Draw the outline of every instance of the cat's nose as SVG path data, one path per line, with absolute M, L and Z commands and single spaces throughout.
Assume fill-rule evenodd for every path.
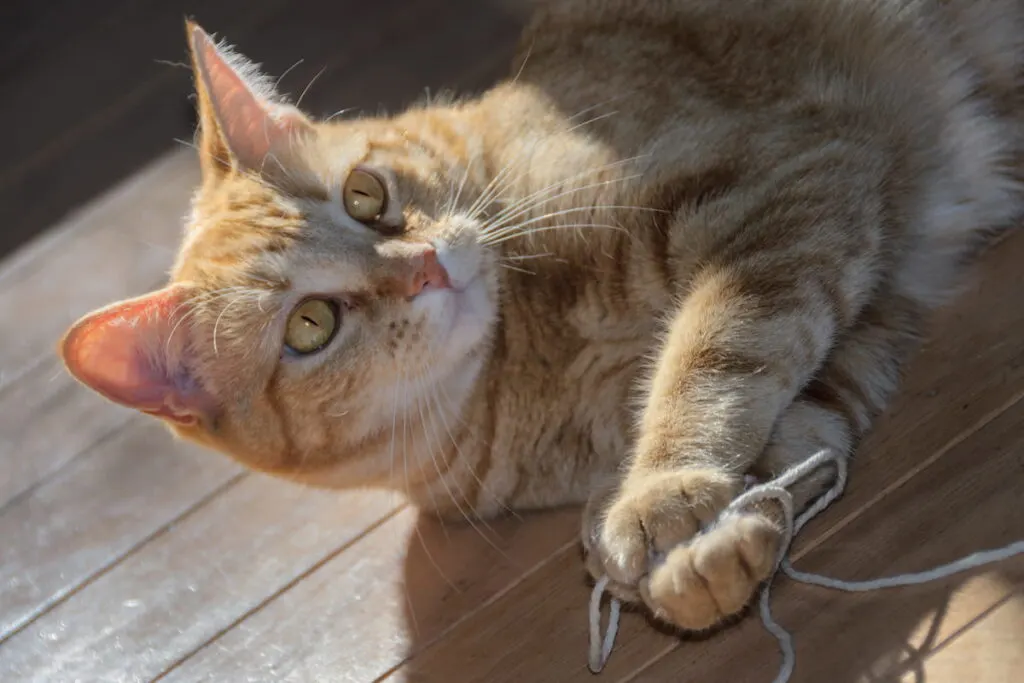
M 408 284 L 406 295 L 410 298 L 414 297 L 429 289 L 445 289 L 451 287 L 448 273 L 439 260 L 435 249 L 431 247 L 427 249 L 418 257 Z

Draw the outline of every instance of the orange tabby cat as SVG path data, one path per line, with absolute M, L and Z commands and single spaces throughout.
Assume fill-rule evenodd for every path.
M 270 81 L 195 25 L 188 26 L 200 112 L 199 155 L 204 177 L 169 286 L 92 313 L 71 327 L 61 348 L 75 377 L 108 398 L 165 420 L 176 433 L 282 477 L 327 487 L 398 487 L 425 508 L 456 517 L 588 501 L 583 534 L 590 572 L 609 575 L 618 596 L 646 603 L 658 618 L 685 629 L 704 629 L 741 610 L 773 566 L 781 525 L 773 508 L 728 517 L 693 539 L 738 494 L 747 473 L 768 477 L 826 447 L 848 455 L 890 396 L 927 316 L 955 287 L 962 262 L 986 234 L 1014 223 L 1024 206 L 1019 175 L 1024 139 L 1024 4 L 1019 0 L 647 0 L 567 0 L 544 3 L 525 33 L 519 75 L 475 99 L 415 108 L 396 116 L 336 122 L 314 122 L 273 92 Z M 829 481 L 825 473 L 794 492 L 803 505 Z

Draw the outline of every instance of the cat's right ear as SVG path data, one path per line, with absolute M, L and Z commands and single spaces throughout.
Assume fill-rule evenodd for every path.
M 295 139 L 311 133 L 310 121 L 297 109 L 285 103 L 275 91 L 270 81 L 260 74 L 255 66 L 223 46 L 219 46 L 197 23 L 186 21 L 186 30 L 193 69 L 199 119 L 198 147 L 204 178 L 218 177 L 234 166 L 259 174 L 286 163 Z
M 213 400 L 191 374 L 187 360 L 190 345 L 187 318 L 191 289 L 181 285 L 172 285 L 163 289 L 102 308 L 83 317 L 68 330 L 59 346 L 59 352 L 69 372 L 79 381 L 113 402 L 180 424 L 191 424 L 208 415 L 213 408 Z

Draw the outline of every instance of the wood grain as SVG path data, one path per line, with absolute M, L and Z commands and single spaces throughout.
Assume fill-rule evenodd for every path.
M 59 360 L 55 356 L 35 366 L 20 379 L 16 389 L 0 392 L 0 512 L 17 496 L 25 494 L 56 473 L 65 465 L 103 440 L 111 437 L 115 431 L 127 423 L 133 412 L 97 398 L 96 394 L 68 378 Z
M 639 615 L 626 615 L 609 668 L 596 680 L 585 669 L 587 586 L 576 545 L 577 511 L 564 510 L 495 522 L 492 529 L 437 525 L 387 494 L 317 492 L 243 473 L 222 457 L 173 441 L 159 425 L 104 402 L 75 384 L 60 368 L 53 344 L 71 321 L 92 308 L 160 285 L 172 257 L 198 172 L 192 150 L 172 148 L 172 138 L 191 138 L 188 70 L 154 61 L 184 59 L 181 19 L 187 10 L 280 76 L 284 91 L 303 96 L 303 106 L 320 116 L 344 107 L 396 109 L 431 88 L 480 89 L 505 71 L 526 4 L 518 0 L 385 0 L 379 3 L 212 0 L 204 3 L 107 0 L 81 7 L 63 0 L 47 4 L 6 3 L 0 29 L 0 76 L 15 107 L 0 114 L 15 135 L 0 162 L 0 255 L 48 226 L 54 228 L 0 263 L 0 640 L 0 681 L 386 680 L 391 681 L 771 681 L 778 661 L 774 643 L 754 617 L 708 640 L 685 642 L 654 630 Z M 1017 493 L 1024 482 L 1024 235 L 1016 235 L 983 260 L 978 281 L 938 322 L 895 404 L 860 450 L 849 494 L 804 533 L 795 552 L 801 567 L 855 579 L 915 569 L 1017 538 L 1024 530 Z M 1009 681 L 1024 665 L 1019 631 L 1024 619 L 1024 561 L 938 584 L 859 597 L 779 583 L 775 613 L 796 632 L 801 655 L 797 681 Z
M 998 547 L 1024 538 L 1024 508 L 1017 503 L 1024 478 L 1024 416 L 1019 404 L 967 439 L 798 562 L 800 568 L 845 579 L 858 580 L 931 568 L 977 551 Z M 1019 614 L 1024 608 L 1024 557 L 1016 557 L 996 566 L 924 585 L 863 594 L 848 594 L 801 586 L 782 580 L 774 601 L 776 618 L 795 632 L 798 662 L 794 683 L 828 680 L 839 682 L 863 680 L 868 671 L 879 680 L 892 680 L 925 663 L 930 651 L 998 604 Z M 738 682 L 766 680 L 756 662 L 771 670 L 779 663 L 774 641 L 765 637 L 747 638 L 726 634 L 703 650 L 700 661 L 692 664 L 687 655 L 673 652 L 646 670 L 638 680 L 661 681 L 681 677 L 703 679 L 713 675 Z M 928 665 L 928 681 L 1002 683 L 1011 679 L 980 677 L 981 669 L 965 679 L 960 668 L 946 669 L 938 658 Z M 1012 644 L 1000 638 L 982 646 L 984 657 L 997 661 L 1020 658 L 1020 633 Z M 951 641 L 945 648 L 959 648 Z
M 1020 628 L 1024 621 L 1024 599 L 1022 591 L 1018 590 L 1010 596 L 945 640 L 937 642 L 920 668 L 929 681 L 1015 681 L 1024 669 L 1024 649 L 1021 645 Z M 900 678 L 901 683 L 911 683 L 920 676 L 917 671 L 910 670 Z M 970 589 L 964 588 L 957 595 L 967 593 Z
M 39 362 L 54 356 L 57 340 L 75 319 L 92 309 L 122 298 L 142 293 L 160 283 L 173 260 L 174 250 L 180 237 L 182 216 L 186 213 L 191 192 L 198 181 L 198 165 L 190 150 L 180 149 L 157 160 L 128 182 L 115 188 L 25 250 L 0 264 L 0 335 L 5 343 L 0 348 L 0 388 L 6 393 L 18 391 L 12 385 Z
M 395 496 L 381 492 L 351 493 L 319 492 L 252 474 L 148 543 L 69 600 L 55 608 L 0 647 L 0 681 L 86 681 L 149 680 L 174 665 L 175 661 L 208 641 L 321 563 L 340 553 L 395 510 Z
M 139 417 L 108 441 L 101 442 L 51 480 L 13 502 L 0 513 L 0 611 L 0 640 L 5 639 L 134 549 L 237 476 L 240 470 L 226 459 L 169 438 L 164 427 L 153 420 Z
M 1006 412 L 908 482 L 905 487 L 874 506 L 799 564 L 802 568 L 853 579 L 928 568 L 978 550 L 1024 538 L 1024 509 L 1010 513 L 1019 487 L 1007 486 L 1007 481 L 1021 481 L 1024 447 L 1024 415 L 1018 410 Z M 586 668 L 588 588 L 581 582 L 577 553 L 567 550 L 499 599 L 462 622 L 448 637 L 397 671 L 393 681 L 592 681 Z M 931 611 L 937 610 L 962 578 L 917 588 L 852 597 L 783 585 L 775 592 L 776 618 L 796 629 L 802 666 L 799 681 L 845 680 L 838 672 L 858 670 L 892 655 L 886 648 L 912 630 Z M 614 681 L 640 671 L 639 681 L 701 680 L 770 681 L 778 661 L 775 643 L 753 618 L 708 640 L 682 643 L 652 629 L 640 615 L 625 616 L 614 655 L 601 676 Z M 978 585 L 962 595 L 944 628 L 947 634 L 1024 586 L 1024 558 L 1002 564 L 997 570 L 1006 573 L 998 586 Z M 986 453 L 984 464 L 978 464 L 978 452 Z M 825 653 L 851 659 L 842 662 Z
M 915 363 L 902 395 L 866 442 L 854 465 L 854 476 L 848 496 L 806 530 L 796 545 L 795 557 L 800 557 L 854 520 L 894 488 L 949 452 L 958 439 L 970 439 L 976 430 L 996 418 L 1024 396 L 1024 310 L 1017 304 L 1024 289 L 1024 276 L 1017 265 L 1024 256 L 1024 235 L 1019 235 L 988 256 L 975 287 L 938 322 L 935 337 Z M 493 604 L 463 620 L 458 630 L 395 673 L 395 680 L 445 681 L 458 674 L 462 680 L 572 680 L 574 676 L 586 677 L 586 608 L 589 595 L 574 552 L 568 551 Z M 611 679 L 624 676 L 663 654 L 670 645 L 650 629 L 638 614 L 623 619 L 624 637 L 605 674 Z M 555 623 L 580 625 L 556 639 L 545 636 Z M 559 615 L 553 622 L 531 626 L 545 615 Z M 508 633 L 517 634 L 514 641 L 498 643 Z M 501 653 L 474 659 L 473 652 Z M 476 664 L 467 669 L 467 660 Z
M 521 521 L 511 519 L 491 524 L 489 529 L 455 526 L 443 528 L 432 520 L 420 519 L 414 510 L 408 510 L 376 530 L 181 665 L 162 680 L 166 683 L 204 680 L 217 681 L 225 670 L 242 680 L 374 680 L 402 662 L 412 650 L 443 637 L 465 613 L 492 600 L 574 538 L 578 524 L 574 511 L 562 511 Z

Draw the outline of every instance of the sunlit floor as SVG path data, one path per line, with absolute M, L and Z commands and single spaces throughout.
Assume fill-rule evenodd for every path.
M 107 404 L 74 384 L 60 369 L 51 349 L 65 323 L 94 305 L 155 286 L 168 263 L 197 168 L 187 149 L 163 157 L 27 251 L 3 263 L 0 272 L 3 386 L 0 396 L 0 558 L 0 681 L 277 680 L 591 681 L 585 667 L 587 587 L 578 561 L 576 511 L 559 511 L 480 527 L 438 527 L 388 493 L 320 493 L 243 472 L 222 458 L 173 441 L 158 424 Z M 1024 304 L 1023 233 L 1002 244 L 977 267 L 978 281 L 939 321 L 898 402 L 861 451 L 848 495 L 806 530 L 795 555 L 800 566 L 846 578 L 864 578 L 927 567 L 1024 536 Z M 1024 560 L 1016 559 L 986 571 L 930 585 L 866 595 L 845 595 L 779 582 L 775 614 L 796 633 L 799 681 L 909 680 L 1010 682 L 1024 668 Z M 639 615 L 628 615 L 603 681 L 770 681 L 779 660 L 774 644 L 755 617 L 704 642 L 682 642 L 653 630 Z
M 780 663 L 776 645 L 755 616 L 707 640 L 684 642 L 653 629 L 639 614 L 627 614 L 609 665 L 597 679 L 586 670 L 588 597 L 576 542 L 577 511 L 567 510 L 492 523 L 480 528 L 437 526 L 388 493 L 319 493 L 244 472 L 222 458 L 174 441 L 153 421 L 111 406 L 79 387 L 62 372 L 53 349 L 66 324 L 93 307 L 158 286 L 170 262 L 198 170 L 190 149 L 165 154 L 0 265 L 0 677 L 4 683 L 153 681 L 403 681 L 515 683 L 590 681 L 771 682 Z M 976 282 L 935 324 L 932 339 L 913 366 L 902 395 L 861 449 L 848 495 L 808 528 L 795 549 L 797 566 L 852 580 L 926 568 L 1024 536 L 1024 233 L 1005 241 L 978 265 Z M 1024 557 L 991 568 L 924 586 L 863 595 L 840 594 L 779 581 L 775 590 L 775 616 L 794 632 L 798 654 L 795 682 L 905 681 L 1011 683 L 1024 672 Z

